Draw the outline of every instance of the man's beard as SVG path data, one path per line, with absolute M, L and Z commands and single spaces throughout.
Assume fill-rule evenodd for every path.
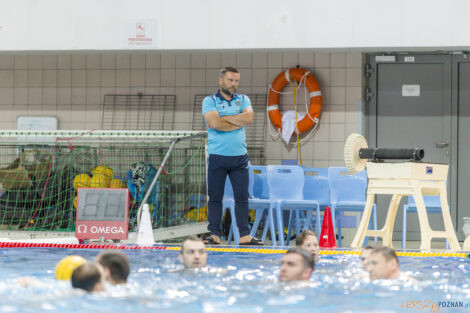
M 227 89 L 222 87 L 221 90 L 224 94 L 232 96 L 230 95 L 233 95 L 235 93 L 236 89 L 235 90 L 234 88 L 232 93 L 231 89 Z

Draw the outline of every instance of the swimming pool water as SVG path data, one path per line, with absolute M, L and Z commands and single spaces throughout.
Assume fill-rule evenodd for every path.
M 322 256 L 309 283 L 278 283 L 280 254 L 209 252 L 208 268 L 197 271 L 184 271 L 177 258 L 178 251 L 152 250 L 124 250 L 131 260 L 131 272 L 127 286 L 109 287 L 105 293 L 89 294 L 70 288 L 70 282 L 54 281 L 55 264 L 64 256 L 76 254 L 91 260 L 98 254 L 97 250 L 30 248 L 26 249 L 0 249 L 0 312 L 224 312 L 380 312 L 470 312 L 465 306 L 470 300 L 470 288 L 469 259 L 436 257 L 424 258 L 400 257 L 401 269 L 413 275 L 418 282 L 377 281 L 372 283 L 358 277 L 362 272 L 358 256 L 350 255 Z M 407 301 L 423 301 L 463 303 L 463 308 L 447 308 L 441 305 L 440 310 L 421 307 L 416 303 L 410 302 L 407 309 Z M 17 278 L 31 275 L 39 280 L 36 285 L 25 287 L 18 284 Z

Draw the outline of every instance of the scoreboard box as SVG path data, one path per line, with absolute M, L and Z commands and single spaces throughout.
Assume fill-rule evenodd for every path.
M 124 240 L 128 238 L 128 222 L 129 200 L 129 193 L 127 188 L 78 188 L 78 193 L 75 235 L 78 239 L 99 239 L 101 238 L 113 240 Z

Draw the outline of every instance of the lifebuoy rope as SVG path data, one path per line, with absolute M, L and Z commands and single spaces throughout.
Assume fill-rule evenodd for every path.
M 300 83 L 299 83 L 297 88 L 294 88 L 292 81 L 288 79 L 289 84 L 291 87 L 293 94 L 294 109 L 295 115 L 295 131 L 297 144 L 298 158 L 298 165 L 302 165 L 301 149 L 300 144 L 299 135 L 298 122 L 297 109 L 296 98 L 296 94 L 299 89 Z M 301 79 L 301 81 L 304 76 L 306 75 L 304 74 Z M 287 73 L 286 76 L 288 78 Z

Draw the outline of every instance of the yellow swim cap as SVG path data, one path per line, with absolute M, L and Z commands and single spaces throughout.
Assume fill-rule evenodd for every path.
M 83 257 L 75 255 L 71 255 L 64 258 L 57 264 L 55 271 L 55 278 L 58 280 L 70 280 L 73 272 L 76 268 L 85 263 L 86 263 L 86 261 Z

